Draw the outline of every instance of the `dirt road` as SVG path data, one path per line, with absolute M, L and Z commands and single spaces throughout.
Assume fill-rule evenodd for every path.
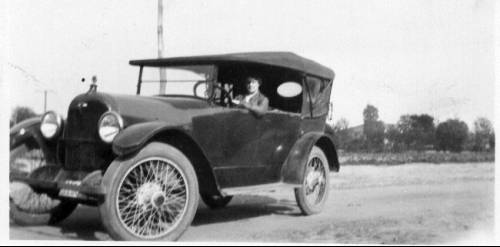
M 462 243 L 482 241 L 493 241 L 494 209 L 494 163 L 479 163 L 477 164 L 414 164 L 399 166 L 342 166 L 341 173 L 331 174 L 332 188 L 326 209 L 320 214 L 306 217 L 300 215 L 291 191 L 280 191 L 235 197 L 226 209 L 210 210 L 201 204 L 192 225 L 179 241 L 289 242 L 365 243 L 406 244 L 445 243 Z M 110 240 L 100 222 L 98 212 L 95 208 L 79 207 L 72 216 L 57 226 L 21 227 L 10 224 L 10 239 L 31 239 Z

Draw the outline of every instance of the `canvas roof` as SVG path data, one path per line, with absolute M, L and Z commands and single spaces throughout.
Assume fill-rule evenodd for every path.
M 267 65 L 287 68 L 328 79 L 333 80 L 334 76 L 334 72 L 329 68 L 309 59 L 300 56 L 294 53 L 288 52 L 250 52 L 248 53 L 236 53 L 216 55 L 191 56 L 154 59 L 134 60 L 130 61 L 130 65 L 147 66 L 166 66 L 179 65 L 202 64 L 212 63 L 216 64 L 234 62 L 251 63 Z

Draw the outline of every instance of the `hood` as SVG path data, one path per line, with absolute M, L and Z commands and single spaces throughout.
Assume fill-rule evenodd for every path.
M 208 114 L 212 114 L 221 110 L 221 108 L 210 104 L 205 100 L 193 97 L 183 96 L 153 96 L 117 95 L 102 93 L 91 93 L 77 96 L 70 105 L 70 109 L 78 107 L 85 103 L 94 104 L 101 104 L 108 110 L 113 110 L 120 114 L 124 120 L 125 126 L 141 122 L 152 121 L 164 121 L 174 125 L 180 125 L 190 123 L 193 117 Z

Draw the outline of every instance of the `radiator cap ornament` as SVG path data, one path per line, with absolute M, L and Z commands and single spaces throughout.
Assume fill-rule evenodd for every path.
M 92 77 L 92 84 L 91 84 L 88 92 L 86 93 L 95 93 L 97 90 L 97 76 L 95 75 L 93 76 Z

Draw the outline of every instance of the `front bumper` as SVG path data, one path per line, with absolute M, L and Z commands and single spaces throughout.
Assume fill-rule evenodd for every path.
M 54 198 L 77 201 L 85 204 L 94 205 L 102 202 L 106 193 L 105 188 L 101 187 L 102 172 L 99 170 L 86 174 L 75 174 L 71 172 L 60 170 L 56 177 L 51 180 L 44 178 L 28 177 L 20 175 L 11 175 L 10 180 L 13 182 L 20 182 L 28 184 L 36 191 L 41 193 L 45 193 Z

